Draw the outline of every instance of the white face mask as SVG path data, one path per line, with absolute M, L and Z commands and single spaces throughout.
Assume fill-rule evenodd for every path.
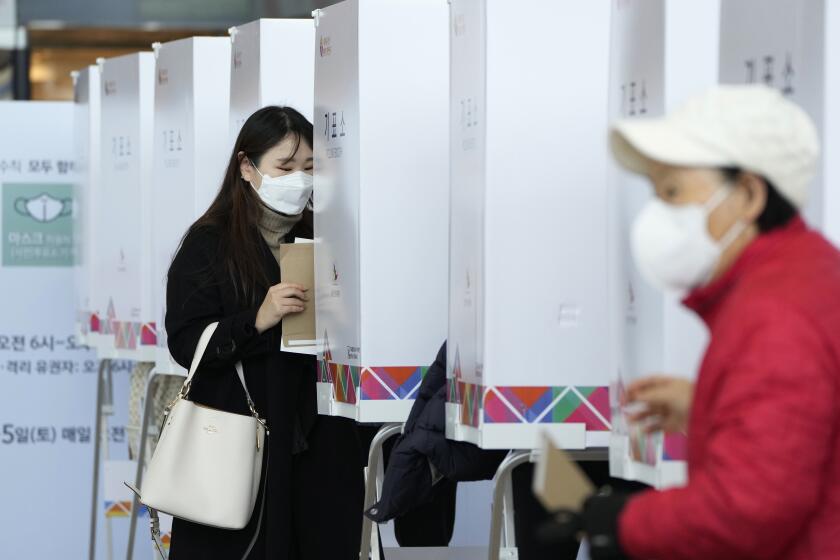
M 707 230 L 708 217 L 730 194 L 730 188 L 721 188 L 705 204 L 671 205 L 658 198 L 652 199 L 636 217 L 631 234 L 631 242 L 634 258 L 640 271 L 647 281 L 661 289 L 687 292 L 708 282 L 723 252 L 747 227 L 743 221 L 736 222 L 719 242 L 715 241 Z
M 312 175 L 299 171 L 276 177 L 270 177 L 262 174 L 252 162 L 253 167 L 261 177 L 262 181 L 259 189 L 255 189 L 264 204 L 276 211 L 284 214 L 294 216 L 302 213 L 312 195 L 313 185 L 313 179 Z

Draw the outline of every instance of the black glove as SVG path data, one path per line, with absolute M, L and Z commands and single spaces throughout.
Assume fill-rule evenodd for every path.
M 618 518 L 631 494 L 614 493 L 610 487 L 605 487 L 586 500 L 582 513 L 567 511 L 556 512 L 550 521 L 542 525 L 538 531 L 538 538 L 545 543 L 569 542 L 573 540 L 578 540 L 580 536 L 586 536 L 590 547 L 590 559 L 595 560 L 627 560 L 618 540 Z
M 614 493 L 610 487 L 604 487 L 597 493 L 588 498 L 584 505 L 581 521 L 582 530 L 586 534 L 590 548 L 590 556 L 592 560 L 626 560 L 627 558 L 621 547 L 618 536 L 618 519 L 631 495 L 624 493 Z

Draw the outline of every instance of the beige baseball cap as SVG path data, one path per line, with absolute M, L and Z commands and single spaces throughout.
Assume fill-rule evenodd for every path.
M 624 119 L 615 123 L 610 132 L 610 142 L 614 156 L 623 167 L 635 173 L 646 174 L 649 160 L 676 166 L 693 167 L 736 167 L 765 177 L 798 209 L 806 203 L 809 184 L 815 173 L 820 148 L 817 130 L 809 116 L 797 105 L 783 97 L 779 91 L 763 85 L 725 86 L 721 85 L 690 99 L 682 106 L 664 117 Z

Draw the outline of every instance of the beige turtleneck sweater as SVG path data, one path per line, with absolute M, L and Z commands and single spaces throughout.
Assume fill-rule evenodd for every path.
M 263 204 L 262 207 L 263 212 L 258 223 L 258 227 L 264 239 L 274 255 L 279 265 L 280 257 L 280 246 L 285 242 L 285 238 L 294 227 L 301 219 L 303 214 L 292 216 L 287 215 L 277 212 Z

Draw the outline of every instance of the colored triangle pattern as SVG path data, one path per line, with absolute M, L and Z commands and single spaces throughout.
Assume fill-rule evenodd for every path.
M 523 418 L 526 423 L 581 423 L 586 425 L 587 431 L 609 431 L 610 427 L 604 420 L 609 420 L 610 414 L 608 387 L 575 386 L 575 390 L 588 402 L 583 401 L 575 391 L 568 390 L 564 387 L 524 387 L 494 387 L 495 391 L 489 391 L 485 397 L 483 418 L 486 423 L 521 423 Z M 498 397 L 497 392 L 504 398 Z M 593 407 L 598 413 L 592 411 Z
M 403 400 L 414 393 L 415 388 L 419 386 L 429 367 L 407 366 L 405 367 L 378 367 L 364 368 L 361 373 L 360 390 L 362 400 Z
M 497 396 L 495 392 L 490 391 L 485 398 L 484 407 L 484 418 L 486 423 L 519 423 L 520 421 L 514 412 Z
M 116 321 L 110 321 L 111 328 L 115 337 L 115 344 L 116 348 L 122 349 L 126 348 L 127 344 L 125 340 L 125 332 L 123 328 L 121 323 Z
M 334 383 L 334 377 L 331 373 L 332 356 L 327 332 L 325 329 L 324 340 L 324 352 L 322 357 L 318 361 L 318 366 L 319 376 L 318 381 L 322 383 Z
M 146 346 L 157 346 L 157 334 L 156 323 L 152 322 L 153 323 L 147 323 L 142 325 L 140 333 L 140 344 Z
M 566 397 L 572 399 L 575 405 L 574 409 L 561 422 L 572 423 L 581 423 L 585 424 L 588 431 L 609 431 L 610 426 L 606 424 L 578 396 L 570 392 Z M 611 415 L 610 411 L 608 387 L 576 387 L 578 391 L 591 406 L 596 409 L 604 419 L 609 420 Z
M 462 372 L 461 368 L 459 347 L 456 346 L 455 356 L 453 364 L 453 376 L 448 378 L 447 381 L 448 386 L 447 397 L 448 402 L 452 403 L 461 404 L 460 381 L 462 377 Z
M 633 460 L 639 462 L 652 466 L 656 466 L 657 460 L 658 434 L 644 434 L 639 426 L 635 426 L 631 428 L 629 435 L 630 455 Z
M 688 461 L 688 448 L 686 435 L 677 433 L 664 434 L 663 455 L 663 459 L 671 461 Z
M 520 415 L 529 423 L 536 421 L 539 416 L 550 406 L 554 398 L 554 393 L 551 387 L 500 387 L 496 389 Z
M 109 518 L 128 517 L 131 511 L 132 503 L 131 501 L 120 501 L 116 502 L 110 501 L 105 501 L 105 517 Z
M 97 313 L 92 313 L 90 317 L 90 332 L 96 333 L 100 332 L 100 319 Z
M 357 388 L 359 384 L 360 374 L 360 368 L 357 366 L 343 365 L 337 365 L 337 377 L 335 385 L 335 397 L 337 401 L 349 404 L 356 404 L 358 401 L 357 392 Z
M 463 399 L 461 406 L 461 423 L 467 425 L 475 427 L 479 427 L 479 411 L 481 407 L 481 393 L 482 387 L 478 385 L 459 382 L 460 392 Z
M 123 322 L 113 321 L 116 348 L 134 350 L 136 349 L 141 329 L 141 324 L 137 322 Z
M 102 324 L 102 333 L 108 335 L 114 334 L 113 321 L 115 320 L 116 316 L 115 308 L 113 298 L 111 298 L 108 305 L 105 320 Z

